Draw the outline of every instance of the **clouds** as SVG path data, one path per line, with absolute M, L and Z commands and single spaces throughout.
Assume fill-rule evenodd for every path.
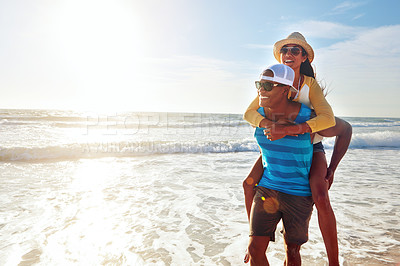
M 361 18 L 366 15 L 365 14 L 365 13 L 358 13 L 362 6 L 368 5 L 366 1 L 360 1 L 356 2 L 352 1 L 345 1 L 335 6 L 328 15 L 333 16 L 335 16 L 345 14 L 351 14 L 352 18 L 352 20 L 356 20 Z
M 354 16 L 352 20 L 356 20 L 361 18 L 365 16 L 367 14 L 364 13 L 360 13 L 362 14 L 359 14 L 355 16 Z
M 333 12 L 337 14 L 340 13 L 344 13 L 357 8 L 366 4 L 366 2 L 365 1 L 359 2 L 350 1 L 347 1 L 343 2 L 334 7 L 332 11 Z
M 365 28 L 361 27 L 348 26 L 343 24 L 327 21 L 307 20 L 309 21 L 304 21 L 295 23 L 285 27 L 285 31 L 289 32 L 298 31 L 298 29 L 301 29 L 301 33 L 305 35 L 307 39 L 312 38 L 337 39 L 349 38 L 356 35 L 361 31 L 365 30 Z
M 370 65 L 382 67 L 385 65 L 398 68 L 400 60 L 400 38 L 400 25 L 383 26 L 374 28 L 350 26 L 335 22 L 310 20 L 288 26 L 286 29 L 290 33 L 295 27 L 302 30 L 301 32 L 316 51 L 316 60 L 329 60 L 331 65 L 348 65 L 361 66 Z
M 338 41 L 331 45 L 326 47 L 321 47 L 316 49 L 316 58 L 315 62 L 319 77 L 325 79 L 332 84 L 330 98 L 339 112 L 343 115 L 350 113 L 361 116 L 365 115 L 362 105 L 377 116 L 399 116 L 398 99 L 400 99 L 400 90 L 397 88 L 400 83 L 400 76 L 396 73 L 400 73 L 400 37 L 400 25 L 393 25 L 367 29 L 357 31 L 353 37 Z M 349 108 L 357 105 L 359 107 L 355 110 Z
M 198 112 L 203 112 L 208 109 L 214 112 L 235 112 L 235 109 L 244 110 L 247 105 L 255 94 L 255 89 L 249 95 L 248 101 L 243 101 L 243 97 L 246 97 L 246 88 L 253 87 L 254 77 L 245 73 L 253 67 L 248 63 L 223 60 L 201 56 L 182 55 L 162 58 L 154 58 L 147 60 L 146 66 L 147 70 L 141 70 L 152 74 L 148 79 L 152 81 L 140 87 L 144 90 L 152 90 L 154 96 L 153 103 L 165 109 L 163 110 L 177 111 L 190 110 Z M 168 99 L 167 103 L 164 99 Z
M 353 66 L 360 69 L 373 68 L 375 72 L 389 69 L 394 70 L 400 70 L 400 65 L 397 63 L 400 62 L 400 37 L 400 25 L 393 25 L 376 28 L 361 30 L 356 33 L 352 38 L 337 42 L 327 47 L 318 49 L 318 60 L 324 61 L 329 60 L 331 66 Z

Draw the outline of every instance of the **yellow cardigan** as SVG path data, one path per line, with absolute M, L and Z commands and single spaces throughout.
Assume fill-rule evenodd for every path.
M 331 107 L 326 100 L 321 88 L 314 78 L 306 76 L 304 76 L 304 81 L 297 96 L 293 101 L 297 101 L 306 105 L 315 110 L 316 116 L 306 122 L 312 130 L 312 133 L 320 131 L 331 127 L 335 125 L 335 118 Z M 244 119 L 252 125 L 258 127 L 261 120 L 265 118 L 257 111 L 259 107 L 259 100 L 257 96 L 249 106 L 246 111 L 244 115 Z

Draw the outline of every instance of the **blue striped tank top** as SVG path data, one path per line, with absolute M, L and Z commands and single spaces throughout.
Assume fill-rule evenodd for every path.
M 255 135 L 257 142 L 261 149 L 264 172 L 262 177 L 258 185 L 264 187 L 289 194 L 300 196 L 311 196 L 311 191 L 309 183 L 309 174 L 312 161 L 313 150 L 313 146 L 310 140 L 310 132 L 296 136 L 286 136 L 281 139 L 273 141 L 268 140 L 263 131 L 265 128 L 256 128 Z M 310 119 L 311 109 L 302 103 L 300 110 L 294 122 L 300 124 Z M 264 108 L 260 107 L 257 111 L 265 117 Z

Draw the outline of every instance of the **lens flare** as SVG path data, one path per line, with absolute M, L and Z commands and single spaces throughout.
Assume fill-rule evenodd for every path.
M 263 196 L 262 198 L 264 202 L 263 205 L 264 210 L 269 213 L 276 213 L 278 211 L 279 207 L 279 203 L 277 199 L 272 197 L 265 199 Z

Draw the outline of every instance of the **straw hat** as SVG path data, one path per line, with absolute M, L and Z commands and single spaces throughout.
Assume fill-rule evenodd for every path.
M 314 52 L 311 46 L 307 43 L 305 38 L 301 33 L 297 32 L 293 32 L 285 39 L 279 41 L 274 44 L 273 51 L 275 57 L 281 64 L 280 55 L 280 51 L 283 46 L 290 44 L 294 44 L 299 45 L 304 48 L 308 55 L 308 58 L 310 62 L 312 62 L 314 58 Z

